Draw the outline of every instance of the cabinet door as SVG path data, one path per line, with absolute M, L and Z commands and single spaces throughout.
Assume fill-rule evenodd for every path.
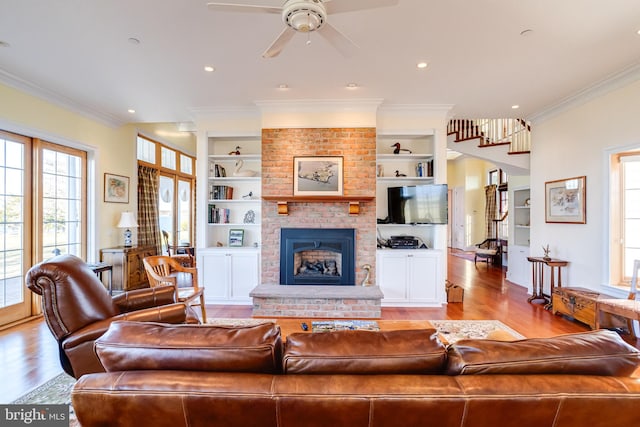
M 258 285 L 259 259 L 258 253 L 254 252 L 242 253 L 232 253 L 230 258 L 231 264 L 231 299 L 235 300 L 250 301 L 249 293 Z
M 213 303 L 228 299 L 230 293 L 229 288 L 230 276 L 229 272 L 230 258 L 229 254 L 222 252 L 205 253 L 199 256 L 197 262 L 197 267 L 199 271 L 199 284 L 205 288 L 204 294 L 206 303 Z
M 407 257 L 401 250 L 397 250 L 401 252 L 386 251 L 378 253 L 378 258 L 377 262 L 378 266 L 379 285 L 384 295 L 384 302 L 403 302 L 407 301 Z
M 407 286 L 409 299 L 413 302 L 438 302 L 437 294 L 438 274 L 439 265 L 437 256 L 425 253 L 421 254 L 416 253 L 407 255 L 409 272 Z
M 508 260 L 507 279 L 513 283 L 523 286 L 530 286 L 531 282 L 530 269 L 530 264 L 527 258 L 529 255 L 529 248 L 520 246 L 510 246 L 508 254 L 509 256 Z
M 143 288 L 148 286 L 148 280 L 143 262 L 144 257 L 155 255 L 155 249 L 151 247 L 143 247 L 135 249 L 126 252 L 126 264 L 127 264 L 125 276 L 125 289 L 128 290 Z

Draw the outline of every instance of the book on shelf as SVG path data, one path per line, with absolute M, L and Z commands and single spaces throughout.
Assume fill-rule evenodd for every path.
M 208 223 L 213 224 L 225 224 L 230 222 L 230 209 L 226 208 L 220 208 L 213 204 L 208 204 Z
M 233 199 L 233 187 L 224 185 L 214 185 L 212 184 L 209 191 L 211 200 L 229 200 Z
M 422 162 L 418 162 L 416 166 L 416 176 L 419 177 L 433 177 L 433 160 L 429 160 Z

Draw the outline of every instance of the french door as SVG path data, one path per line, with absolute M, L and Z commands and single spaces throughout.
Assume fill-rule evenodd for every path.
M 24 274 L 32 263 L 31 244 L 31 214 L 32 208 L 31 191 L 31 139 L 22 136 L 0 131 L 0 245 L 0 325 L 16 321 L 31 315 L 31 300 L 24 284 Z
M 33 303 L 24 283 L 24 276 L 31 265 L 59 254 L 70 253 L 86 259 L 86 152 L 11 133 L 0 131 L 0 325 L 11 323 L 38 313 L 38 304 Z

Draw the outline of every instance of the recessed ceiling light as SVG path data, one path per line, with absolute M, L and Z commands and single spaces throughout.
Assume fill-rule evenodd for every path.
M 127 110 L 130 114 L 134 114 L 136 111 L 133 109 L 129 109 Z
M 640 30 L 638 30 L 637 33 L 638 34 L 640 35 Z
M 10 47 L 10 44 L 9 43 L 4 41 L 0 41 L 0 47 L 6 47 L 6 48 Z
M 278 87 L 280 89 L 287 89 L 290 87 L 286 84 L 282 83 L 283 84 L 279 84 Z
M 211 72 L 215 71 L 215 68 L 211 66 L 205 66 L 204 69 L 206 72 Z
M 519 107 L 519 105 L 515 104 L 517 105 L 512 105 L 512 107 L 510 108 L 514 109 L 518 109 Z
M 130 37 L 129 39 L 128 37 L 128 42 L 132 44 L 136 45 L 140 44 L 140 40 L 139 39 L 134 37 Z
M 417 68 L 422 69 L 423 69 L 427 68 L 428 64 L 427 62 L 421 62 L 417 63 Z
M 531 35 L 533 32 L 533 30 L 531 29 L 525 29 L 520 32 L 520 35 L 524 37 Z
M 358 84 L 353 82 L 349 83 L 345 86 L 349 89 L 354 89 L 358 87 Z

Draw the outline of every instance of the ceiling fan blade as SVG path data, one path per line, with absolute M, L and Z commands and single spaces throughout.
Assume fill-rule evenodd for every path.
M 400 2 L 397 0 L 324 0 L 323 3 L 328 14 L 332 14 L 348 12 L 367 9 L 371 9 L 383 7 L 395 6 Z
M 206 4 L 209 9 L 222 11 L 229 12 L 247 12 L 270 13 L 275 13 L 279 14 L 282 13 L 282 7 L 263 6 L 259 5 L 242 4 L 224 3 L 214 2 L 210 2 Z
M 291 39 L 296 32 L 293 28 L 287 26 L 280 34 L 276 39 L 268 48 L 262 55 L 263 58 L 271 58 L 277 56 Z
M 339 31 L 334 27 L 328 23 L 325 23 L 317 32 L 322 36 L 344 56 L 346 57 L 350 57 L 356 54 L 358 47 L 355 43 L 346 36 Z

